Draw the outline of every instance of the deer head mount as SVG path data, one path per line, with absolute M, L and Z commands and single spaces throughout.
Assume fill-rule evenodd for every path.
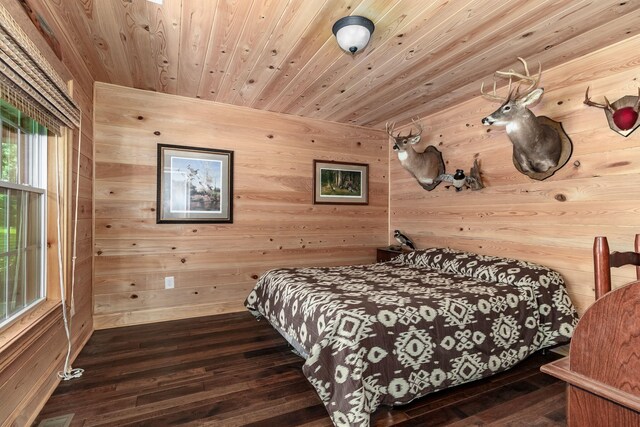
M 606 96 L 604 98 L 605 104 L 593 102 L 589 96 L 589 86 L 586 90 L 584 104 L 604 109 L 611 129 L 626 137 L 636 129 L 640 124 L 638 120 L 640 107 L 640 88 L 638 88 L 638 96 L 625 96 L 614 102 L 610 103 Z
M 498 101 L 503 104 L 490 115 L 481 120 L 484 125 L 506 126 L 506 131 L 513 145 L 513 163 L 519 171 L 533 179 L 542 180 L 552 175 L 566 163 L 571 155 L 572 147 L 570 139 L 563 129 L 561 124 L 543 116 L 537 117 L 527 108 L 538 101 L 544 92 L 543 88 L 537 88 L 541 75 L 542 69 L 540 64 L 536 75 L 531 76 L 525 59 L 517 57 L 524 67 L 524 73 L 515 72 L 512 68 L 508 71 L 496 71 L 494 75 L 493 92 L 489 93 L 484 93 L 484 81 L 481 86 L 481 93 L 483 97 L 492 101 Z M 498 97 L 496 87 L 498 78 L 508 78 L 507 95 Z
M 402 166 L 414 176 L 420 185 L 426 190 L 431 191 L 441 182 L 437 178 L 445 172 L 445 167 L 441 152 L 435 147 L 430 145 L 421 153 L 415 151 L 414 146 L 420 142 L 423 129 L 421 124 L 417 120 L 412 120 L 413 125 L 417 128 L 417 134 L 413 135 L 412 129 L 407 136 L 403 136 L 399 133 L 396 135 L 393 134 L 395 123 L 386 123 L 386 129 L 387 133 L 394 141 L 393 150 L 397 152 L 398 158 Z

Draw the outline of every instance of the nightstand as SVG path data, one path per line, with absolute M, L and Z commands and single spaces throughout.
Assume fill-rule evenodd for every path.
M 411 251 L 406 250 L 388 247 L 382 248 L 377 248 L 377 257 L 376 262 L 384 262 L 388 261 L 397 256 L 403 253 L 407 253 Z

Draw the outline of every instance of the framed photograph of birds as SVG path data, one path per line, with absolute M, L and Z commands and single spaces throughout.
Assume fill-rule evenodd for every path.
M 157 223 L 232 223 L 233 152 L 225 150 L 158 144 L 157 189 Z
M 353 205 L 355 204 L 368 205 L 368 164 L 336 162 L 328 161 L 314 160 L 314 193 L 313 204 L 346 204 Z

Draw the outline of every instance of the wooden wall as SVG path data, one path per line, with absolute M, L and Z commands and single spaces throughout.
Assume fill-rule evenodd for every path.
M 383 131 L 321 121 L 110 85 L 96 83 L 95 122 L 95 248 L 94 321 L 96 329 L 243 310 L 243 302 L 259 275 L 274 267 L 367 263 L 375 260 L 375 247 L 387 244 L 386 234 L 388 223 L 388 141 Z M 234 177 L 233 224 L 156 224 L 156 156 L 158 143 L 234 150 Z M 370 167 L 370 202 L 368 206 L 312 205 L 312 172 L 314 159 L 367 163 Z M 164 276 L 175 276 L 175 289 L 164 290 Z
M 560 121 L 573 141 L 574 151 L 569 163 L 553 176 L 542 182 L 534 181 L 516 171 L 511 159 L 512 147 L 504 128 L 483 126 L 480 120 L 499 106 L 479 97 L 452 108 L 424 118 L 424 144 L 434 144 L 443 152 L 448 172 L 463 168 L 468 171 L 475 155 L 479 157 L 486 188 L 478 192 L 465 191 L 458 193 L 441 185 L 432 192 L 424 191 L 401 167 L 393 152 L 390 164 L 390 230 L 401 229 L 417 241 L 419 247 L 445 246 L 487 254 L 510 256 L 544 264 L 559 270 L 567 281 L 570 295 L 581 312 L 593 301 L 593 272 L 591 251 L 594 235 L 608 235 L 612 250 L 632 250 L 634 234 L 640 231 L 640 130 L 625 138 L 610 130 L 603 110 L 583 105 L 585 89 L 590 86 L 592 99 L 602 102 L 605 94 L 612 102 L 625 95 L 635 95 L 640 84 L 640 37 L 636 36 L 555 68 L 543 71 L 541 86 L 545 87 L 545 94 L 534 112 Z M 614 287 L 634 278 L 632 268 L 624 268 L 614 274 Z
M 68 36 L 66 23 L 57 21 L 50 11 L 59 6 L 57 2 L 31 1 L 32 6 L 45 18 L 60 42 L 62 53 L 62 61 L 58 60 L 29 19 L 17 0 L 2 1 L 13 17 L 39 48 L 43 54 L 65 80 L 72 81 L 74 98 L 79 104 L 82 111 L 82 142 L 81 153 L 77 265 L 74 314 L 72 321 L 72 348 L 74 358 L 93 331 L 92 314 L 92 230 L 93 96 L 93 78 L 83 58 L 79 55 L 73 42 Z M 0 354 L 0 425 L 29 426 L 58 383 L 57 372 L 62 369 L 66 352 L 66 339 L 62 322 L 62 312 L 59 305 L 52 309 L 32 328 L 6 345 Z M 74 132 L 73 145 L 73 171 L 75 175 L 78 143 L 78 132 Z M 50 241 L 53 248 L 56 241 Z M 75 179 L 73 186 L 75 192 Z

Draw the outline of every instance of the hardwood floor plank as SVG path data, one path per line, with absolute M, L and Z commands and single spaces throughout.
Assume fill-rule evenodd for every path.
M 485 393 L 493 392 L 506 385 L 537 375 L 539 372 L 539 365 L 532 365 L 532 360 L 527 360 L 513 369 L 480 382 L 474 382 L 445 390 L 429 395 L 429 399 L 423 399 L 417 400 L 406 406 L 404 410 L 411 418 L 445 406 L 460 403 L 480 394 Z
M 535 419 L 544 421 L 548 424 L 562 422 L 563 420 L 552 421 L 544 416 L 549 409 L 555 407 L 551 404 L 558 399 L 558 396 L 564 398 L 564 392 L 565 384 L 556 382 L 546 387 L 542 388 L 535 391 L 492 407 L 456 423 L 452 424 L 447 427 L 463 427 L 469 425 L 510 425 L 510 423 L 517 423 L 518 419 L 522 418 L 527 422 L 533 422 Z
M 305 379 L 298 376 L 294 379 L 290 376 L 280 376 L 277 380 L 273 379 L 265 384 L 220 396 L 216 396 L 215 401 L 205 400 L 197 404 L 182 405 L 172 408 L 171 412 L 162 417 L 162 423 L 170 425 L 180 425 L 194 421 L 200 421 L 214 418 L 218 420 L 225 420 L 225 414 L 241 410 L 245 412 L 253 409 L 256 405 L 260 407 L 269 406 L 272 401 L 305 392 L 309 391 Z M 131 424 L 125 419 L 123 425 L 142 425 L 141 422 Z M 133 418 L 138 418 L 138 414 L 133 414 Z M 180 399 L 172 399 L 177 403 Z M 155 413 L 150 415 L 155 417 Z
M 304 423 L 299 425 L 299 427 L 333 427 L 334 424 L 331 421 L 329 417 L 325 417 L 324 419 L 320 420 L 305 422 Z
M 39 415 L 36 425 L 43 419 L 74 412 L 72 426 L 162 426 L 169 425 L 192 426 L 279 426 L 330 427 L 332 423 L 319 397 L 301 372 L 304 360 L 294 354 L 284 339 L 265 321 L 258 322 L 249 313 L 246 312 L 96 331 L 73 365 L 86 369 L 83 377 L 59 385 Z M 539 372 L 539 366 L 560 357 L 554 354 L 544 355 L 537 353 L 510 370 L 489 378 L 430 394 L 403 406 L 379 408 L 372 416 L 371 425 L 375 427 L 402 426 L 565 426 L 565 400 L 564 383 Z
M 247 427 L 269 427 L 273 426 L 286 427 L 292 427 L 299 426 L 300 424 L 310 420 L 324 419 L 328 416 L 325 407 L 321 404 L 303 408 L 285 413 L 263 420 L 246 424 Z
M 566 402 L 564 390 L 566 384 L 556 384 L 540 391 L 546 391 L 548 397 L 534 404 L 527 405 L 526 409 L 515 412 L 513 410 L 510 415 L 505 413 L 503 417 L 486 424 L 495 427 L 540 425 L 551 426 L 562 426 L 566 425 L 566 411 L 565 413 Z M 558 416 L 558 410 L 562 410 L 562 416 Z M 549 417 L 548 414 L 554 414 Z
M 157 355 L 165 355 L 169 352 L 177 352 L 181 350 L 193 349 L 198 347 L 203 348 L 209 347 L 214 345 L 220 348 L 236 341 L 244 340 L 257 339 L 257 340 L 278 337 L 271 331 L 246 327 L 248 328 L 216 333 L 215 331 L 211 331 L 201 332 L 197 334 L 169 338 L 160 342 L 156 341 L 150 342 L 147 341 L 125 346 L 119 342 L 117 346 L 118 350 L 84 356 L 80 361 L 84 366 L 94 366 L 98 367 L 106 365 L 108 366 L 118 361 L 125 361 L 128 359 L 139 359 L 140 357 L 153 358 Z
M 548 403 L 549 398 L 554 399 L 559 395 L 562 396 L 565 388 L 565 384 L 557 382 L 548 386 L 511 400 L 505 403 L 476 414 L 478 418 L 487 423 L 495 422 L 512 416 L 514 412 L 527 411 L 531 411 L 533 406 L 537 406 L 540 402 Z
M 292 411 L 313 406 L 321 406 L 325 412 L 324 418 L 325 424 L 328 420 L 330 426 L 334 426 L 314 390 L 308 390 L 291 397 L 284 398 L 271 401 L 264 401 L 250 405 L 250 411 L 245 408 L 235 411 L 228 412 L 220 415 L 192 422 L 184 425 L 191 427 L 206 425 L 223 425 L 227 427 L 245 426 L 250 423 L 256 423 L 272 417 L 276 414 L 286 414 Z M 274 426 L 274 424 L 269 425 Z
M 276 337 L 272 341 L 248 343 L 221 351 L 217 350 L 203 351 L 178 355 L 174 357 L 155 358 L 142 362 L 137 360 L 128 365 L 121 362 L 115 367 L 106 366 L 102 368 L 88 371 L 83 377 L 73 384 L 66 384 L 62 383 L 59 387 L 76 390 L 80 388 L 89 389 L 99 384 L 104 385 L 139 380 L 144 380 L 157 375 L 169 375 L 185 369 L 200 368 L 207 368 L 214 369 L 220 366 L 229 366 L 246 359 L 257 358 L 275 352 L 281 352 L 286 348 L 282 346 L 281 339 Z M 82 363 L 78 362 L 74 366 L 82 367 Z M 277 343 L 281 347 L 274 347 Z M 250 350 L 257 347 L 259 350 Z M 259 360 L 253 362 L 260 364 Z

